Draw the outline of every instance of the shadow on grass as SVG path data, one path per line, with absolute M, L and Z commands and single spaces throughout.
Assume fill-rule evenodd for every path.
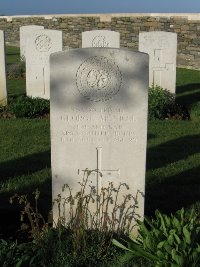
M 155 134 L 150 134 L 152 133 L 149 134 L 148 132 L 147 136 L 147 140 L 153 139 L 157 137 L 156 136 Z
M 187 106 L 189 108 L 195 103 L 200 101 L 200 83 L 196 83 L 192 84 L 188 84 L 180 86 L 177 86 L 176 89 L 177 96 L 176 97 L 176 102 L 183 105 Z M 179 94 L 185 93 L 188 92 L 188 94 L 186 95 L 180 95 L 179 97 Z M 198 92 L 193 92 L 193 90 L 197 90 L 195 89 L 199 89 Z
M 146 187 L 145 215 L 150 216 L 154 215 L 156 208 L 163 212 L 169 214 L 174 212 L 183 207 L 187 208 L 196 202 L 200 200 L 200 166 L 198 167 L 167 178 L 164 182 L 148 185 Z
M 39 204 L 39 209 L 44 217 L 48 217 L 48 213 L 51 208 L 52 197 L 51 192 L 51 181 L 50 177 L 46 177 L 44 183 L 34 185 L 30 183 L 30 187 L 24 186 L 16 192 L 12 191 L 0 193 L 0 238 L 12 237 L 16 237 L 16 233 L 20 226 L 20 208 L 19 204 L 15 204 L 11 205 L 9 202 L 10 197 L 12 197 L 16 193 L 20 195 L 28 195 L 34 205 L 34 197 L 32 193 L 38 188 L 41 193 Z M 50 156 L 50 150 L 44 152 L 32 154 L 18 159 L 0 163 L 1 182 L 14 178 L 17 176 L 28 175 L 46 168 L 50 168 L 51 163 Z
M 20 235 L 18 231 L 22 222 L 20 222 L 20 212 L 22 209 L 16 199 L 12 205 L 9 202 L 10 197 L 12 197 L 16 192 L 12 191 L 13 192 L 8 192 L 0 193 L 0 218 L 1 216 L 0 225 L 0 238 L 12 238 L 14 239 Z M 34 208 L 35 204 L 34 196 L 32 193 L 37 189 L 41 192 L 38 204 L 38 209 L 45 219 L 46 220 L 47 220 L 50 209 L 51 211 L 52 205 L 52 198 L 51 179 L 50 177 L 46 177 L 45 182 L 38 185 L 32 185 L 29 187 L 23 187 L 23 189 L 17 191 L 17 193 L 17 194 L 22 195 L 27 195 L 28 197 L 28 201 L 29 199 L 32 204 L 31 204 Z
M 200 135 L 188 135 L 190 136 L 185 136 L 174 140 L 163 143 L 155 147 L 151 148 L 148 149 L 147 154 L 147 170 L 155 169 L 158 168 L 166 166 L 168 164 L 187 158 L 187 157 L 196 153 L 200 153 Z
M 200 83 L 192 83 L 190 84 L 186 84 L 177 86 L 176 89 L 176 93 L 179 94 L 187 92 L 189 92 L 196 89 L 200 89 Z
M 184 171 L 170 177 L 166 177 L 164 181 L 151 181 L 149 185 L 147 180 L 145 195 L 145 214 L 148 216 L 153 216 L 156 209 L 168 214 L 174 212 L 183 207 L 188 207 L 200 200 L 200 162 L 198 167 Z M 191 136 L 186 136 L 164 143 L 152 148 L 149 148 L 147 154 L 147 170 L 155 169 L 166 166 L 171 163 L 186 159 L 190 156 L 200 152 L 200 146 L 199 148 L 200 139 L 200 135 L 189 135 Z
M 5 162 L 1 162 L 0 167 L 1 178 L 1 182 L 6 180 L 6 179 L 18 176 L 23 175 L 29 174 L 43 169 L 46 167 L 50 168 L 51 164 L 51 159 L 50 150 L 47 151 L 33 154 L 14 160 L 7 161 Z

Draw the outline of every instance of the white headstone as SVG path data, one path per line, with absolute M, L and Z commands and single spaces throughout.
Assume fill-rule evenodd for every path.
M 82 48 L 93 47 L 105 47 L 116 48 L 120 48 L 120 36 L 119 32 L 112 31 L 108 30 L 95 30 L 91 31 L 88 31 L 82 32 Z
M 168 90 L 172 93 L 175 93 L 176 85 L 176 65 L 177 43 L 177 33 L 158 31 L 153 32 L 143 32 L 139 34 L 139 51 L 143 52 L 148 53 L 150 57 L 149 60 L 149 86 L 158 85 Z
M 4 32 L 2 31 L 0 31 L 0 106 L 6 106 L 7 104 L 7 97 L 6 80 L 6 76 L 5 59 L 5 45 Z
M 77 193 L 79 186 L 78 182 L 82 180 L 83 172 L 87 167 L 90 170 L 98 169 L 103 174 L 103 178 L 97 177 L 93 177 L 94 181 L 94 185 L 97 185 L 97 178 L 99 187 L 108 185 L 109 181 L 113 182 L 116 187 L 120 182 L 127 183 L 130 187 L 130 193 L 135 194 L 138 189 L 144 192 L 145 182 L 145 170 L 147 127 L 148 65 L 149 63 L 147 54 L 120 49 L 104 48 L 86 48 L 72 50 L 68 52 L 56 53 L 52 55 L 50 60 L 51 76 L 51 148 L 53 191 L 53 198 L 54 200 L 61 191 L 62 184 L 67 184 Z M 144 210 L 144 199 L 142 198 L 139 204 L 139 213 L 142 217 Z M 56 222 L 58 215 L 58 210 L 54 207 L 53 215 Z
M 27 42 L 26 57 L 26 90 L 27 96 L 44 98 L 49 100 L 50 96 L 50 78 L 49 61 L 49 57 L 52 52 L 62 51 L 62 31 L 52 30 L 48 30 L 46 29 L 44 30 L 33 31 L 32 37 L 30 34 Z
M 26 54 L 26 42 L 28 38 L 29 35 L 35 30 L 39 30 L 44 29 L 44 26 L 36 25 L 27 25 L 25 26 L 21 26 L 20 29 L 20 56 L 22 60 L 25 60 Z

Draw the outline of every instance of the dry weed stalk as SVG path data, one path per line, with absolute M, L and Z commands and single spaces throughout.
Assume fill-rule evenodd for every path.
M 79 182 L 81 190 L 73 195 L 72 190 L 67 183 L 62 186 L 62 192 L 68 189 L 68 196 L 63 198 L 60 193 L 54 201 L 54 205 L 57 205 L 59 215 L 58 218 L 57 226 L 62 225 L 70 228 L 71 229 L 79 229 L 81 228 L 87 230 L 97 230 L 101 232 L 114 232 L 118 234 L 131 231 L 134 226 L 133 222 L 140 218 L 140 216 L 137 212 L 139 195 L 144 195 L 138 190 L 135 197 L 128 193 L 124 195 L 122 200 L 118 199 L 122 189 L 128 191 L 129 189 L 128 185 L 124 183 L 120 183 L 116 189 L 111 181 L 109 182 L 107 187 L 103 187 L 99 190 L 93 185 L 89 184 L 89 178 L 92 173 L 98 173 L 98 175 L 102 177 L 102 173 L 97 170 L 91 170 L 85 169 L 82 182 Z

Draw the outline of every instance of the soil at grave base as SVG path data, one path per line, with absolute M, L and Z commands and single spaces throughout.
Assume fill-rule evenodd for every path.
M 14 115 L 6 110 L 5 110 L 1 112 L 0 113 L 0 118 L 3 119 L 11 119 L 16 118 L 15 115 Z

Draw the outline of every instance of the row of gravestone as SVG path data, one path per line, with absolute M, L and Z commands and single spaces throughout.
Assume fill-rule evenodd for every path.
M 29 25 L 20 27 L 20 50 L 21 58 L 26 60 L 26 91 L 28 96 L 50 99 L 49 66 L 49 57 L 52 52 L 62 51 L 62 32 L 53 30 L 45 30 L 43 26 L 35 25 Z M 150 57 L 149 76 L 149 86 L 158 85 L 169 90 L 170 92 L 175 93 L 176 69 L 176 60 L 177 36 L 175 33 L 167 32 L 144 32 L 139 34 L 139 51 L 148 53 Z M 91 47 L 105 47 L 120 48 L 120 36 L 118 32 L 102 30 L 97 30 L 93 31 L 82 32 L 82 48 Z M 0 39 L 0 54 L 1 60 L 0 79 L 1 83 L 0 92 L 0 105 L 7 105 L 6 79 L 5 68 L 4 34 L 1 30 Z
M 26 57 L 26 69 L 27 77 L 26 88 L 28 96 L 45 98 L 49 99 L 50 86 L 49 81 L 49 55 L 54 52 L 62 51 L 62 32 L 60 31 L 42 29 L 43 26 L 33 26 L 24 26 L 20 28 L 21 58 Z M 149 86 L 158 85 L 169 90 L 170 92 L 175 93 L 176 69 L 176 60 L 177 38 L 176 33 L 166 32 L 144 32 L 139 34 L 139 51 L 147 53 L 150 55 L 150 59 Z M 91 47 L 105 47 L 120 48 L 120 35 L 118 32 L 103 30 L 97 30 L 93 31 L 82 32 L 82 48 Z
M 136 195 L 139 192 L 145 193 L 146 150 L 147 136 L 147 121 L 149 74 L 152 70 L 154 82 L 158 77 L 162 81 L 175 83 L 176 41 L 176 35 L 157 32 L 153 33 L 141 33 L 140 38 L 140 51 L 148 50 L 149 54 L 140 52 L 134 52 L 127 49 L 120 49 L 118 33 L 106 31 L 84 32 L 82 38 L 83 49 L 73 49 L 52 54 L 50 58 L 50 69 L 51 99 L 50 103 L 51 147 L 52 185 L 52 196 L 54 200 L 60 193 L 61 199 L 61 211 L 57 206 L 53 206 L 53 218 L 56 223 L 61 213 L 68 219 L 70 207 L 64 207 L 69 195 L 65 192 L 60 191 L 65 183 L 77 193 L 80 188 L 80 181 L 84 178 L 84 169 L 93 170 L 88 179 L 89 191 L 83 189 L 86 195 L 93 186 L 96 190 L 96 194 L 100 193 L 102 187 L 108 187 L 111 181 L 116 190 L 121 182 L 129 185 L 129 192 L 133 197 L 137 196 L 138 203 L 134 203 L 134 198 L 127 198 L 125 202 L 127 206 L 136 204 L 136 219 L 138 215 L 142 220 L 144 213 L 144 195 Z M 118 208 L 124 208 L 120 204 L 124 202 L 127 191 L 124 186 L 118 196 Z M 100 211 L 111 219 L 115 211 L 110 201 L 108 209 Z M 97 212 L 96 202 L 89 207 L 93 213 Z M 132 214 L 128 209 L 126 214 L 118 214 L 132 218 Z M 167 76 L 162 78 L 162 73 Z M 146 43 L 150 45 L 146 49 Z M 136 223 L 133 220 L 132 225 Z
M 166 72 L 166 81 L 173 80 L 176 54 L 172 49 L 175 45 L 176 36 L 170 33 L 171 39 L 162 32 L 144 33 L 140 34 L 140 50 L 145 51 L 145 42 L 149 43 L 150 63 L 148 53 L 134 52 L 127 49 L 119 49 L 119 34 L 114 32 L 102 31 L 89 32 L 83 33 L 83 46 L 88 47 L 83 49 L 72 49 L 67 51 L 52 53 L 62 50 L 62 32 L 42 29 L 29 34 L 26 43 L 25 52 L 28 83 L 32 83 L 32 90 L 27 89 L 28 95 L 44 97 L 49 98 L 48 85 L 50 89 L 51 101 L 50 100 L 51 150 L 52 182 L 52 195 L 54 200 L 60 193 L 62 198 L 68 197 L 61 189 L 64 184 L 68 184 L 76 192 L 84 174 L 84 169 L 95 170 L 89 177 L 89 186 L 95 186 L 98 192 L 110 182 L 116 187 L 121 183 L 128 183 L 131 195 L 135 195 L 138 190 L 144 193 L 145 185 L 145 172 L 147 129 L 147 118 L 149 74 L 152 69 L 154 82 L 156 78 L 163 79 L 162 72 Z M 144 212 L 144 198 L 140 197 L 137 213 L 142 217 Z M 60 210 L 54 205 L 53 216 L 56 223 Z M 125 192 L 121 191 L 118 197 L 122 202 Z M 173 69 L 173 73 L 167 71 Z M 153 59 L 150 58 L 153 52 Z M 115 43 L 110 44 L 115 39 Z M 66 210 L 65 214 L 70 214 Z M 63 199 L 61 204 L 65 203 Z M 95 210 L 94 206 L 90 208 Z

